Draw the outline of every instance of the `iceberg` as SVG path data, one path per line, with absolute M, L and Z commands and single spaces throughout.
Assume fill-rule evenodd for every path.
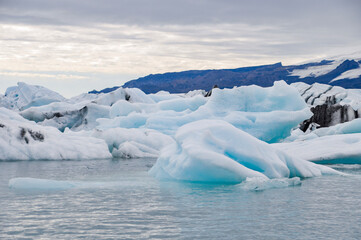
M 353 120 L 349 122 L 342 123 L 329 127 L 319 128 L 312 131 L 308 131 L 304 132 L 299 129 L 296 129 L 292 131 L 290 136 L 283 140 L 284 143 L 298 141 L 303 141 L 312 139 L 325 136 L 334 135 L 346 134 L 361 133 L 361 119 L 359 118 Z M 348 135 L 351 136 L 353 135 Z
M 361 164 L 361 133 L 352 133 L 354 134 L 328 135 L 319 137 L 315 134 L 311 135 L 314 137 L 307 140 L 290 142 L 286 143 L 280 143 L 272 144 L 274 147 L 291 155 L 296 156 L 302 159 L 318 163 L 327 164 Z
M 108 146 L 109 152 L 111 152 L 113 157 L 118 158 L 133 158 L 150 157 L 157 158 L 161 149 L 165 146 L 174 142 L 173 138 L 167 135 L 161 133 L 155 130 L 149 129 L 139 129 L 113 128 L 108 130 L 100 131 L 94 131 L 91 136 L 105 140 Z
M 37 89 L 45 92 L 40 96 L 54 96 L 50 102 L 44 101 L 38 104 L 32 103 L 25 106 L 17 100 L 18 109 L 23 117 L 31 121 L 35 121 L 39 125 L 57 127 L 61 132 L 68 128 L 74 131 L 86 130 L 90 131 L 94 129 L 101 130 L 116 128 L 125 128 L 130 129 L 137 128 L 152 129 L 171 136 L 182 126 L 191 122 L 204 119 L 222 119 L 260 139 L 270 143 L 277 142 L 290 135 L 291 130 L 304 120 L 309 118 L 312 114 L 296 89 L 288 85 L 284 81 L 274 82 L 274 87 L 265 88 L 253 86 L 236 87 L 232 89 L 213 89 L 211 97 L 204 97 L 204 91 L 198 90 L 183 94 L 171 94 L 164 92 L 148 95 L 138 89 L 128 88 L 120 88 L 110 93 L 92 94 L 85 94 L 69 99 L 58 98 L 49 90 L 45 90 L 36 86 L 26 85 L 30 89 L 36 89 L 32 91 L 27 91 L 27 98 L 35 99 L 40 94 L 35 91 Z M 6 105 L 5 98 L 10 98 L 9 94 L 1 100 L 1 105 Z M 11 87 L 8 92 L 16 92 L 19 87 Z M 20 87 L 24 88 L 23 84 L 19 83 Z
M 214 183 L 228 183 L 233 184 L 242 182 L 249 178 L 259 178 L 264 179 L 301 177 L 301 178 L 317 176 L 325 174 L 335 174 L 338 172 L 323 165 L 317 165 L 311 162 L 305 161 L 287 154 L 235 127 L 226 121 L 218 120 L 199 120 L 180 127 L 175 136 L 175 142 L 162 150 L 156 163 L 149 172 L 151 175 L 160 180 L 173 180 Z
M 8 185 L 10 189 L 18 190 L 37 191 L 66 190 L 70 189 L 75 188 L 77 184 L 74 183 L 69 181 L 63 181 L 46 179 L 26 178 L 12 178 L 11 180 L 10 178 Z
M 80 136 L 72 132 L 64 133 L 53 127 L 46 127 L 38 125 L 21 117 L 19 114 L 5 108 L 0 108 L 0 160 L 51 160 L 74 159 L 98 159 L 111 158 L 111 155 L 108 150 L 108 147 L 103 140 L 91 137 Z
M 326 103 L 331 100 L 333 101 L 332 105 L 338 103 L 341 105 L 349 105 L 356 111 L 361 109 L 361 89 L 347 89 L 337 86 L 333 86 L 325 84 L 315 83 L 311 85 L 307 84 L 303 82 L 297 82 L 290 85 L 294 87 L 299 91 L 300 95 L 304 98 L 305 102 L 312 106 L 321 105 Z
M 53 102 L 60 102 L 65 101 L 65 98 L 59 94 L 44 87 L 35 85 L 29 85 L 19 81 L 18 86 L 10 87 L 6 90 L 5 95 L 1 102 L 1 106 L 11 109 L 18 110 L 23 110 L 33 106 L 39 106 L 46 105 Z
M 0 95 L 0 135 L 0 160 L 61 159 L 90 159 L 116 157 L 126 158 L 157 157 L 172 149 L 176 152 L 184 150 L 181 142 L 191 142 L 190 137 L 180 139 L 180 133 L 196 122 L 211 123 L 210 129 L 218 121 L 222 122 L 219 127 L 228 131 L 232 127 L 241 137 L 234 137 L 245 143 L 249 137 L 260 148 L 271 149 L 275 148 L 280 149 L 282 145 L 259 144 L 251 136 L 267 143 L 273 143 L 309 140 L 331 135 L 357 133 L 361 131 L 359 118 L 344 124 L 312 131 L 304 133 L 296 129 L 300 123 L 312 116 L 309 106 L 313 104 L 324 103 L 331 95 L 337 103 L 345 105 L 350 104 L 355 108 L 359 107 L 360 92 L 319 84 L 309 85 L 300 83 L 289 85 L 283 81 L 277 81 L 272 87 L 246 86 L 229 89 L 213 89 L 211 96 L 205 97 L 206 91 L 198 90 L 180 94 L 172 94 L 162 91 L 155 94 L 147 94 L 136 88 L 119 88 L 111 93 L 89 94 L 85 93 L 70 99 L 66 99 L 54 92 L 43 87 L 20 83 L 16 86 L 8 88 L 5 95 Z M 276 166 L 277 171 L 270 173 L 256 170 L 251 167 L 232 160 L 236 170 L 230 179 L 242 179 L 246 176 L 263 175 L 268 178 L 297 175 L 299 174 L 284 174 L 291 169 Z M 208 155 L 221 154 L 222 158 L 231 158 L 234 151 L 214 152 L 218 145 L 214 141 L 214 148 L 202 145 L 204 152 L 209 151 Z M 201 131 L 195 128 L 189 134 L 197 139 L 206 131 L 204 126 L 200 126 Z M 305 160 L 323 159 L 326 155 L 316 150 L 319 157 L 304 156 Z M 251 162 L 257 166 L 261 165 L 273 169 L 274 165 Z M 340 146 L 347 140 L 334 137 L 333 141 L 341 141 Z M 278 152 L 273 154 L 283 159 L 293 159 L 279 156 L 285 156 Z M 286 150 L 290 155 L 297 154 L 297 150 Z M 215 139 L 226 138 L 217 133 Z M 301 177 L 315 174 L 305 174 L 301 171 Z M 276 150 L 265 150 L 265 154 Z M 355 153 L 350 150 L 350 154 L 354 157 Z M 343 149 L 335 147 L 339 152 Z M 163 147 L 169 150 L 163 152 Z
M 283 81 L 275 82 L 273 87 L 265 88 L 254 86 L 246 86 L 229 89 L 214 89 L 210 98 L 205 98 L 202 94 L 197 94 L 193 97 L 167 99 L 163 101 L 159 101 L 155 104 L 138 104 L 130 105 L 123 102 L 118 102 L 113 105 L 120 109 L 124 109 L 124 111 L 112 109 L 111 111 L 114 118 L 106 118 L 96 120 L 99 124 L 96 128 L 102 130 L 116 127 L 125 128 L 144 128 L 156 130 L 168 135 L 174 135 L 178 128 L 186 124 L 203 119 L 219 119 L 224 120 L 237 127 L 262 140 L 270 143 L 277 142 L 290 135 L 291 130 L 304 120 L 310 118 L 312 115 L 307 105 L 299 95 L 296 89 L 288 85 Z

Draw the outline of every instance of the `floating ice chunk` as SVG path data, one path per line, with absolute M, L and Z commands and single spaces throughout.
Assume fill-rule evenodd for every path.
M 140 113 L 135 112 L 131 112 L 130 115 L 117 117 L 113 119 L 105 118 L 100 118 L 96 120 L 98 123 L 97 129 L 101 130 L 105 130 L 107 129 L 120 127 L 123 128 L 139 128 L 145 125 L 145 124 L 147 120 L 147 115 Z
M 44 121 L 45 119 L 49 119 L 53 117 L 54 114 L 63 115 L 68 112 L 73 112 L 78 110 L 85 106 L 81 105 L 81 106 L 64 102 L 54 102 L 49 104 L 41 106 L 35 107 L 31 107 L 25 110 L 20 112 L 20 115 L 27 119 L 31 121 L 40 122 Z
M 55 127 L 62 131 L 67 128 L 77 131 L 78 130 L 89 130 L 94 128 L 99 124 L 95 121 L 99 118 L 109 118 L 110 107 L 93 103 L 87 103 L 86 105 L 78 104 L 71 104 L 63 102 L 59 103 L 52 103 L 48 105 L 37 107 L 32 107 L 21 112 L 20 114 L 27 119 L 33 121 L 37 122 L 39 125 Z
M 361 108 L 361 89 L 345 89 L 341 87 L 337 86 L 333 86 L 325 84 L 315 83 L 311 85 L 300 82 L 292 83 L 291 86 L 295 87 L 299 92 L 306 102 L 310 105 L 321 105 L 331 100 L 335 103 L 339 103 L 342 105 L 349 105 L 356 111 Z
M 23 118 L 15 112 L 4 108 L 0 108 L 0 160 L 34 160 L 43 159 L 50 160 L 73 159 L 89 159 L 110 158 L 111 155 L 106 144 L 103 140 L 91 137 L 81 136 L 71 132 L 61 133 L 57 128 L 40 126 Z
M 185 125 L 178 130 L 175 136 L 176 143 L 172 144 L 161 151 L 161 154 L 156 163 L 150 171 L 150 174 L 158 179 L 165 180 L 176 180 L 202 182 L 240 183 L 248 178 L 256 177 L 265 179 L 274 178 L 307 177 L 318 176 L 337 172 L 324 166 L 318 165 L 292 157 L 274 148 L 270 145 L 255 138 L 254 137 L 224 121 L 216 120 L 201 120 Z
M 203 96 L 204 96 L 208 93 L 204 90 L 192 90 L 185 94 L 185 97 L 193 97 L 198 95 Z
M 299 95 L 298 90 L 288 85 L 283 81 L 275 81 L 273 87 L 263 88 L 256 85 L 239 87 L 231 89 L 213 89 L 211 97 L 205 107 L 212 109 L 217 112 L 241 111 L 244 112 L 260 112 L 283 111 L 296 111 L 305 109 L 307 106 Z
M 352 121 L 339 124 L 326 128 L 322 128 L 316 129 L 313 133 L 318 136 L 334 135 L 339 134 L 340 134 L 361 133 L 361 119 L 359 118 L 352 120 Z
M 174 99 L 180 98 L 182 97 L 178 94 L 170 94 L 169 92 L 165 91 L 160 91 L 154 94 L 148 94 L 148 96 L 152 98 L 153 101 L 157 103 L 161 101 L 169 100 Z
M 97 138 L 104 139 L 108 146 L 110 152 L 112 153 L 113 157 L 131 158 L 150 157 L 159 157 L 159 151 L 164 147 L 174 142 L 173 138 L 167 135 L 161 133 L 155 130 L 147 129 L 139 129 L 113 128 L 108 130 L 100 131 L 96 131 L 91 135 Z
M 263 88 L 256 86 L 248 86 L 230 89 L 215 89 L 212 95 L 204 105 L 199 106 L 197 110 L 193 111 L 185 111 L 178 114 L 173 114 L 161 111 L 147 116 L 145 127 L 157 130 L 167 134 L 174 134 L 179 127 L 191 122 L 203 119 L 219 119 L 224 120 L 258 138 L 271 143 L 276 142 L 290 135 L 291 129 L 295 127 L 304 120 L 309 118 L 313 115 L 296 89 L 287 85 L 284 81 L 275 82 L 273 87 L 267 88 Z
M 20 81 L 17 86 L 8 88 L 6 91 L 5 96 L 2 102 L 2 106 L 12 109 L 19 110 L 23 110 L 33 106 L 39 106 L 46 105 L 50 103 L 55 102 L 65 101 L 65 98 L 59 94 L 44 87 L 35 85 L 29 85 Z
M 313 138 L 308 140 L 291 142 L 289 143 L 283 143 L 271 144 L 276 148 L 281 150 L 293 156 L 297 156 L 302 159 L 314 162 L 321 163 L 325 163 L 334 164 L 338 163 L 351 164 L 361 164 L 361 133 L 352 134 L 334 135 Z
M 97 104 L 111 106 L 116 102 L 120 100 L 125 100 L 133 103 L 137 102 L 138 103 L 154 103 L 154 102 L 151 97 L 148 96 L 143 92 L 139 89 L 135 88 L 118 88 L 118 89 L 109 93 L 98 95 L 100 96 L 96 99 L 92 101 Z
M 294 177 L 292 178 L 284 178 L 274 179 L 254 178 L 248 178 L 243 182 L 241 183 L 241 187 L 246 190 L 255 191 L 261 191 L 269 189 L 278 188 L 282 188 L 295 186 L 299 186 L 301 185 L 301 181 L 299 177 Z
M 159 109 L 164 110 L 172 110 L 177 112 L 181 112 L 187 110 L 195 111 L 196 110 L 207 102 L 207 99 L 201 95 L 196 95 L 196 96 L 189 98 L 178 98 L 159 102 L 158 105 Z
M 95 189 L 102 188 L 100 189 L 109 188 L 121 188 L 125 187 L 130 188 L 135 187 L 139 185 L 143 185 L 144 183 L 140 181 L 135 181 L 132 179 L 128 180 L 120 179 L 122 180 L 110 181 L 108 179 L 104 181 L 92 181 L 80 180 L 82 181 L 74 180 L 60 180 L 44 179 L 24 177 L 18 178 L 13 178 L 9 180 L 8 185 L 9 188 L 16 191 L 42 192 L 53 191 L 60 191 L 72 189 Z
M 357 133 L 361 133 L 361 119 L 359 118 L 353 120 L 349 122 L 342 123 L 329 127 L 319 128 L 311 132 L 304 132 L 299 129 L 295 129 L 295 130 L 291 132 L 291 136 L 287 137 L 283 142 L 287 143 L 288 142 L 309 140 L 324 136 L 332 135 L 349 134 Z
M 99 96 L 100 95 L 96 94 L 83 93 L 79 95 L 66 100 L 67 103 L 76 104 L 81 104 L 83 105 L 99 98 Z
M 159 156 L 159 151 L 153 148 L 143 144 L 133 141 L 127 141 L 123 143 L 122 143 L 117 147 L 119 148 L 114 148 L 112 152 L 113 157 L 124 158 L 142 158 L 146 157 L 155 158 Z
M 288 85 L 283 81 L 275 82 L 274 87 L 264 88 L 256 86 L 249 86 L 230 89 L 216 89 L 210 98 L 206 98 L 201 95 L 197 95 L 189 98 L 177 98 L 161 101 L 155 104 L 137 103 L 130 103 L 123 100 L 114 103 L 111 109 L 111 119 L 106 118 L 98 119 L 98 124 L 97 129 L 103 130 L 116 127 L 127 128 L 144 128 L 153 129 L 169 135 L 174 135 L 179 127 L 191 122 L 203 119 L 222 119 L 260 139 L 269 142 L 276 142 L 290 135 L 291 129 L 295 127 L 304 120 L 310 118 L 312 114 L 307 105 L 299 95 L 296 89 Z
M 138 113 L 142 111 L 142 109 L 136 105 L 124 100 L 120 100 L 113 104 L 110 110 L 110 118 L 113 118 L 121 116 L 126 116 L 133 112 L 138 112 Z
M 155 103 L 152 98 L 139 89 L 137 88 L 124 88 L 124 90 L 129 97 L 129 99 L 128 100 L 133 103 L 148 103 L 150 104 Z
M 76 184 L 73 183 L 69 181 L 61 181 L 44 179 L 28 178 L 12 178 L 14 179 L 10 179 L 8 185 L 10 189 L 19 190 L 31 190 L 35 191 L 54 190 L 65 190 L 70 189 L 76 187 Z

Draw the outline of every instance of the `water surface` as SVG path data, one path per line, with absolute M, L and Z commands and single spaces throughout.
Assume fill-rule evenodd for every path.
M 302 185 L 258 191 L 247 190 L 241 185 L 210 185 L 190 183 L 159 182 L 146 174 L 156 159 L 136 159 L 132 160 L 57 161 L 34 161 L 0 162 L 0 239 L 176 239 L 361 239 L 361 165 L 333 165 L 333 167 L 355 176 L 326 176 L 302 180 Z M 9 180 L 21 177 L 58 180 L 62 183 L 70 183 L 69 187 L 58 188 L 52 183 L 40 189 L 36 181 L 9 188 Z

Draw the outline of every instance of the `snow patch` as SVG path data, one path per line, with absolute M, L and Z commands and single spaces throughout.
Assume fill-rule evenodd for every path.
M 335 60 L 329 64 L 322 65 L 318 66 L 313 66 L 303 69 L 294 69 L 290 74 L 290 76 L 298 76 L 299 78 L 314 77 L 318 77 L 326 74 L 336 69 L 336 68 L 343 62 L 339 60 Z
M 359 67 L 355 69 L 347 70 L 349 71 L 344 72 L 339 76 L 330 81 L 330 83 L 340 80 L 345 79 L 352 79 L 359 78 L 361 75 L 361 65 L 359 65 Z

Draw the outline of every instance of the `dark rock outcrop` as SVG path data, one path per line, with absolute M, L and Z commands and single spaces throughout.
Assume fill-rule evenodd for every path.
M 45 138 L 43 134 L 40 132 L 31 130 L 31 129 L 21 127 L 20 130 L 19 137 L 24 140 L 26 144 L 30 144 L 29 143 L 30 140 L 28 135 L 30 135 L 30 136 L 34 141 L 38 141 L 43 142 Z
M 359 117 L 358 112 L 353 109 L 350 105 L 340 105 L 338 102 L 337 104 L 334 96 L 328 98 L 324 104 L 315 106 L 310 109 L 313 113 L 313 115 L 310 119 L 306 120 L 300 125 L 300 129 L 305 132 L 309 129 L 314 131 L 314 128 L 329 127 L 341 123 L 347 122 Z
M 219 88 L 218 85 L 214 85 L 212 89 L 205 94 L 204 97 L 210 97 L 212 94 L 212 90 L 215 88 Z

